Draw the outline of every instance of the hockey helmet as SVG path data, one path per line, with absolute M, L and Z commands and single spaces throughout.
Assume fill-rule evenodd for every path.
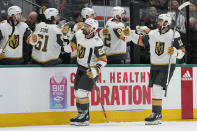
M 172 21 L 172 19 L 170 15 L 168 14 L 160 14 L 158 17 L 158 19 L 164 20 L 162 21 L 165 22 L 167 21 L 168 22 L 167 25 L 171 25 Z
M 53 16 L 56 17 L 59 13 L 57 9 L 53 8 L 49 8 L 45 10 L 47 11 L 44 12 L 44 14 L 47 20 L 51 20 L 52 15 Z
M 113 17 L 116 18 L 116 16 L 122 17 L 120 16 L 124 13 L 126 13 L 124 9 L 125 8 L 123 8 L 119 6 L 114 6 L 116 7 L 113 7 L 111 12 Z
M 95 13 L 93 9 L 91 8 L 85 7 L 87 8 L 83 8 L 81 12 L 82 17 L 86 19 L 86 16 L 91 16 L 93 14 L 94 16 L 94 12 Z
M 16 15 L 20 13 L 22 13 L 22 11 L 20 7 L 18 6 L 11 6 L 10 8 L 9 6 L 7 13 L 8 11 L 8 16 Z
M 89 18 L 87 19 L 86 19 L 84 23 L 91 26 L 92 30 L 93 28 L 95 32 L 98 28 L 98 21 L 94 19 L 90 18 Z

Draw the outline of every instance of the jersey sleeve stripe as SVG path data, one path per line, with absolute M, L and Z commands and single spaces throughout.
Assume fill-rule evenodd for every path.
M 137 42 L 137 45 L 140 45 L 140 42 L 142 42 L 142 36 L 140 34 Z
M 77 48 L 76 44 L 74 42 L 70 42 L 71 48 L 72 48 L 72 52 L 76 50 Z
M 107 57 L 106 56 L 102 56 L 102 57 L 97 58 L 97 61 L 100 61 L 107 62 Z

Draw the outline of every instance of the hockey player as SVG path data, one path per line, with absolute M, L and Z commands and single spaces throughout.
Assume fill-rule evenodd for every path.
M 126 53 L 127 46 L 127 42 L 131 41 L 131 40 L 135 43 L 137 43 L 139 36 L 140 35 L 135 34 L 135 31 L 130 29 L 130 28 L 125 26 L 126 19 L 125 17 L 126 13 L 124 9 L 124 8 L 117 6 L 112 8 L 112 12 L 113 18 L 109 19 L 103 29 L 99 31 L 99 35 L 104 42 L 105 51 L 107 56 L 108 64 L 123 64 L 125 61 L 127 57 L 127 51 Z
M 181 40 L 180 35 L 176 30 L 174 33 L 174 30 L 170 28 L 172 21 L 171 17 L 167 14 L 162 14 L 158 16 L 158 20 L 157 24 L 158 28 L 154 30 L 151 30 L 148 35 L 144 35 L 140 41 L 139 40 L 139 45 L 147 47 L 150 46 L 150 53 L 151 65 L 149 81 L 149 85 L 152 89 L 152 113 L 149 117 L 145 118 L 146 125 L 147 124 L 153 124 L 158 125 L 156 124 L 161 124 L 162 114 L 162 96 L 163 90 L 166 90 L 166 83 L 168 75 L 169 58 L 171 62 L 171 68 L 169 76 L 169 80 L 170 80 L 172 76 L 175 69 L 176 59 L 177 58 L 181 59 L 184 55 L 185 50 L 183 46 L 183 44 Z M 174 38 L 174 42 L 171 46 L 171 44 Z M 171 55 L 171 60 L 170 58 Z
M 21 23 L 22 17 L 22 11 L 20 7 L 16 6 L 12 6 L 8 8 L 8 19 L 2 23 L 0 25 L 0 39 L 1 57 L 0 64 L 22 64 L 26 63 L 26 55 L 25 55 L 27 50 L 24 50 L 27 45 L 27 41 L 28 37 L 31 33 L 31 32 L 26 23 L 22 22 Z
M 47 8 L 44 14 L 46 19 L 46 22 L 42 22 L 37 25 L 35 29 L 35 32 L 31 35 L 30 42 L 33 46 L 32 55 L 32 63 L 35 64 L 40 64 L 44 66 L 47 66 L 59 64 L 60 62 L 58 58 L 61 51 L 61 47 L 63 47 L 62 35 L 61 28 L 60 29 L 57 25 L 59 21 L 59 13 L 57 9 L 53 8 Z
M 68 39 L 69 41 L 72 40 L 73 35 L 79 30 L 82 28 L 83 24 L 84 21 L 89 18 L 94 18 L 94 13 L 95 13 L 93 9 L 88 7 L 84 8 L 83 8 L 81 12 L 81 14 L 83 18 L 83 22 L 79 22 L 75 24 L 73 30 L 72 28 L 71 32 L 68 33 Z M 71 64 L 76 64 L 77 63 L 76 59 L 77 61 L 77 51 L 73 51 L 75 52 L 71 52 Z
M 117 6 L 112 8 L 112 14 L 113 18 L 109 19 L 106 24 L 104 28 L 99 32 L 100 37 L 103 39 L 106 53 L 108 61 L 108 64 L 120 64 L 125 62 L 123 61 L 127 58 L 126 49 L 126 42 L 122 36 L 119 34 L 121 34 L 123 29 L 125 26 L 124 22 L 125 18 L 125 12 L 124 8 Z
M 73 38 L 70 38 L 74 35 L 74 31 L 73 31 L 75 24 L 79 23 L 78 24 L 79 26 L 77 27 L 81 28 L 83 22 L 81 21 L 83 21 L 82 16 L 80 11 L 73 11 L 72 16 L 72 20 L 65 24 L 65 20 L 64 22 L 65 26 L 64 24 L 62 31 L 64 35 L 68 35 L 69 38 L 67 39 L 70 39 L 66 41 L 68 41 L 67 44 L 68 42 L 69 44 L 69 40 L 71 40 Z M 72 64 L 70 63 L 74 64 L 75 63 L 76 65 L 76 58 L 71 60 L 71 53 L 67 53 L 63 51 L 65 49 L 62 49 L 62 53 L 61 51 L 60 57 L 63 65 L 64 64 Z M 62 22 L 61 20 L 60 23 Z M 80 25 L 81 22 L 81 27 Z
M 78 113 L 74 118 L 70 119 L 70 124 L 73 125 L 89 125 L 89 98 L 88 94 L 92 89 L 98 77 L 99 73 L 101 70 L 101 68 L 105 66 L 107 61 L 105 53 L 103 47 L 103 43 L 101 39 L 98 36 L 96 31 L 98 27 L 98 22 L 92 18 L 88 18 L 84 23 L 83 29 L 78 31 L 75 35 L 70 43 L 72 51 L 77 50 L 77 63 L 78 67 L 77 72 L 75 77 L 74 86 L 75 90 L 76 104 L 78 112 Z M 68 49 L 65 45 L 65 51 L 68 52 L 70 51 Z

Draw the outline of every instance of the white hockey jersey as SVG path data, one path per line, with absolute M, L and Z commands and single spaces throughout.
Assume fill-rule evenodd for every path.
M 159 30 L 157 29 L 153 30 L 151 30 L 148 35 L 149 36 L 143 36 L 145 37 L 141 39 L 144 39 L 143 42 L 144 43 L 147 43 L 145 42 L 144 42 L 145 38 L 147 40 L 149 45 L 150 47 L 150 51 L 151 65 L 160 66 L 164 65 L 164 66 L 169 64 L 169 60 L 170 56 L 168 53 L 168 47 L 172 47 L 171 46 L 173 38 L 173 30 L 171 29 L 167 32 L 164 34 L 160 34 Z M 177 49 L 184 49 L 183 44 L 181 40 L 180 35 L 177 31 L 175 31 L 174 40 L 174 44 L 172 46 L 176 48 Z M 171 62 L 172 64 L 176 64 L 176 57 L 171 57 Z M 147 39 L 146 37 L 147 37 L 149 38 Z
M 126 43 L 130 41 L 137 43 L 139 37 L 140 36 L 136 34 L 129 28 L 125 27 L 125 25 L 121 22 L 117 22 L 112 20 L 114 19 L 110 19 L 106 24 L 106 27 L 99 31 L 99 35 L 101 38 L 103 40 L 106 54 L 110 59 L 125 59 L 127 57 L 126 52 L 127 45 Z
M 24 34 L 26 31 L 28 27 L 27 23 L 21 22 L 19 23 L 15 26 L 15 30 L 13 34 L 14 35 L 14 39 L 10 40 L 6 48 L 5 54 L 6 56 L 6 58 L 11 59 L 18 59 L 23 57 L 23 40 Z M 3 38 L 0 42 L 0 48 L 3 49 L 7 42 L 10 37 L 10 36 L 12 32 L 12 26 L 8 23 L 6 22 L 8 21 L 5 21 L 0 24 L 0 28 Z
M 124 28 L 124 24 L 121 22 L 116 22 L 112 21 L 112 19 L 111 19 L 109 20 L 108 20 L 106 24 L 106 28 L 103 28 L 100 32 L 99 30 L 99 35 L 103 41 L 104 43 L 105 51 L 107 56 L 117 55 L 126 54 L 126 41 L 124 41 L 124 38 L 122 39 L 115 34 L 114 30 L 118 33 L 122 34 L 122 29 Z
M 31 36 L 30 40 L 30 44 L 34 45 L 33 48 L 32 55 L 32 59 L 40 63 L 44 63 L 48 62 L 52 60 L 57 60 L 59 57 L 61 50 L 61 46 L 63 46 L 62 35 L 61 29 L 55 24 L 47 24 L 43 22 L 42 22 L 37 25 L 36 26 L 35 31 Z M 33 41 L 33 35 L 36 35 L 37 37 L 37 41 Z
M 78 65 L 80 65 L 84 67 L 88 67 L 88 60 L 90 53 L 90 49 L 92 48 L 93 50 L 90 62 L 90 66 L 94 66 L 98 63 L 102 65 L 102 66 L 106 66 L 105 65 L 107 61 L 104 49 L 103 48 L 103 42 L 97 35 L 92 38 L 88 39 L 86 39 L 84 34 L 83 34 L 82 30 L 78 30 L 80 31 L 77 31 L 70 44 L 71 44 L 72 51 L 77 50 L 77 61 Z

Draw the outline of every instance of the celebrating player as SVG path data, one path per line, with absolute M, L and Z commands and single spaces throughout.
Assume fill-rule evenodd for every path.
M 162 96 L 163 90 L 166 90 L 166 84 L 168 76 L 168 73 L 169 73 L 169 80 L 170 80 L 172 76 L 175 69 L 176 59 L 177 58 L 181 59 L 184 55 L 185 50 L 183 46 L 183 44 L 180 37 L 180 34 L 176 31 L 170 28 L 170 26 L 172 22 L 172 18 L 167 14 L 162 14 L 160 15 L 159 15 L 157 24 L 158 28 L 154 30 L 151 30 L 148 35 L 146 35 L 142 36 L 142 42 L 140 39 L 139 44 L 140 45 L 144 45 L 146 47 L 150 46 L 150 48 L 151 64 L 149 85 L 152 89 L 152 113 L 149 117 L 145 118 L 146 125 L 147 124 L 161 124 L 162 115 Z M 169 64 L 171 64 L 170 72 L 169 72 L 168 71 Z M 169 62 L 170 59 L 170 63 Z
M 67 33 L 67 38 L 69 41 L 72 40 L 73 37 L 75 33 L 79 30 L 81 30 L 81 29 L 83 25 L 83 23 L 86 19 L 90 18 L 94 18 L 94 13 L 95 13 L 93 9 L 88 7 L 85 8 L 84 7 L 81 11 L 81 14 L 83 18 L 83 22 L 80 22 L 76 23 L 74 26 L 74 28 Z M 71 52 L 71 64 L 76 64 L 77 62 L 77 51 L 73 51 L 75 52 Z
M 92 89 L 98 77 L 101 68 L 105 66 L 107 61 L 105 53 L 103 47 L 103 43 L 101 39 L 98 36 L 96 31 L 98 27 L 98 22 L 92 18 L 88 18 L 84 23 L 83 29 L 78 31 L 75 35 L 70 43 L 71 47 L 69 51 L 69 48 L 65 46 L 65 51 L 67 52 L 77 50 L 77 63 L 78 67 L 74 83 L 76 102 L 76 104 L 78 112 L 77 116 L 71 119 L 70 122 L 71 125 L 89 125 L 89 99 L 88 95 L 89 93 Z
M 12 6 L 8 8 L 8 20 L 6 21 L 2 21 L 4 22 L 0 24 L 0 44 L 1 48 L 0 57 L 0 64 L 24 64 L 26 60 L 26 51 L 28 50 L 24 50 L 27 45 L 27 41 L 28 37 L 30 34 L 31 33 L 26 23 L 22 22 L 21 23 L 22 17 L 22 11 L 20 7 L 16 6 Z
M 103 41 L 104 43 L 105 51 L 107 56 L 108 64 L 123 64 L 125 61 L 127 57 L 127 53 L 126 50 L 127 46 L 127 42 L 131 41 L 131 40 L 135 43 L 137 43 L 139 36 L 140 35 L 135 34 L 135 31 L 130 29 L 130 28 L 125 26 L 126 19 L 125 17 L 126 13 L 124 9 L 124 8 L 117 6 L 112 8 L 112 14 L 113 18 L 109 19 L 103 29 L 99 31 L 99 35 Z M 143 28 L 143 32 L 145 29 L 147 28 Z
M 122 30 L 125 26 L 125 12 L 124 8 L 117 6 L 112 8 L 112 12 L 113 18 L 109 19 L 106 24 L 104 28 L 99 32 L 100 37 L 103 39 L 106 53 L 108 61 L 108 64 L 120 64 L 125 62 L 123 61 L 127 58 L 126 51 L 126 42 L 122 36 L 120 35 L 122 32 Z
M 31 37 L 30 42 L 33 46 L 32 57 L 32 63 L 36 64 L 40 64 L 44 66 L 46 66 L 55 65 L 60 63 L 58 58 L 61 51 L 61 47 L 63 47 L 62 34 L 61 30 L 57 25 L 59 21 L 59 14 L 57 9 L 53 8 L 47 8 L 44 14 L 46 19 L 46 22 L 42 22 L 37 25 L 34 32 Z

